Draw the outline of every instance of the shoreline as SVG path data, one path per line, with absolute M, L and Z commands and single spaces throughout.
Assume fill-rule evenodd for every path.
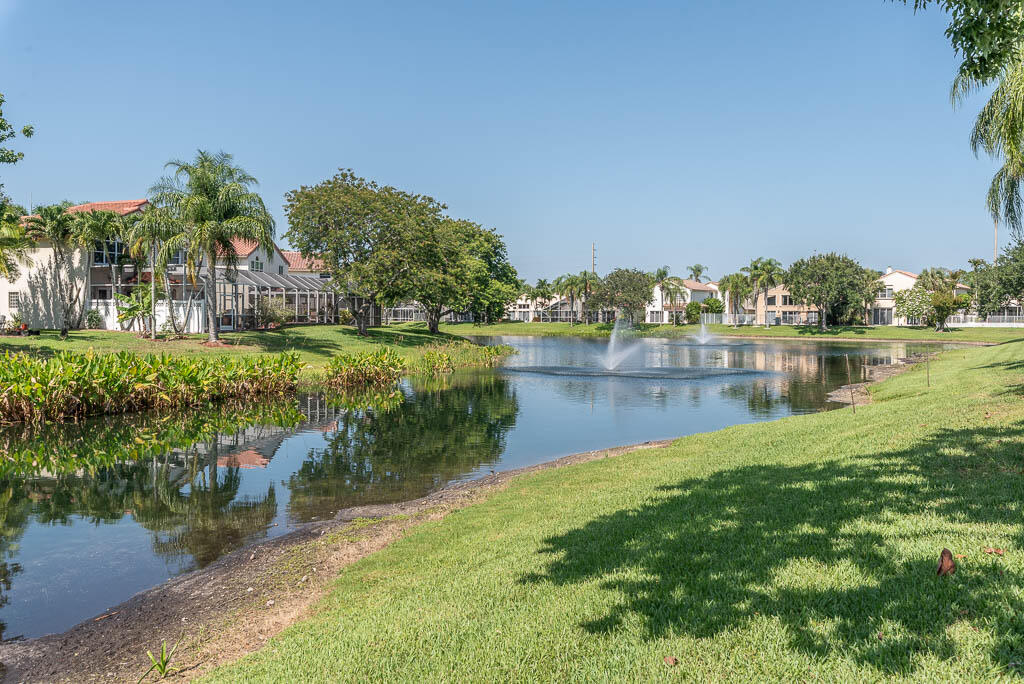
M 3 681 L 135 681 L 150 666 L 146 651 L 158 651 L 163 640 L 169 648 L 181 638 L 172 665 L 188 679 L 261 648 L 267 640 L 306 615 L 316 601 L 328 592 L 339 570 L 385 547 L 421 522 L 436 520 L 483 499 L 520 475 L 612 457 L 639 450 L 664 448 L 675 440 L 659 440 L 580 453 L 455 484 L 411 501 L 352 507 L 340 510 L 331 520 L 304 523 L 285 535 L 243 547 L 202 568 L 168 579 L 60 633 L 0 643 Z

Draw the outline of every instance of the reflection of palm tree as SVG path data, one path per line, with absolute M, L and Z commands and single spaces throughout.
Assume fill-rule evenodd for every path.
M 493 374 L 470 374 L 464 384 L 457 375 L 451 378 L 448 389 L 418 391 L 406 398 L 404 405 L 392 411 L 356 410 L 339 417 L 337 430 L 326 434 L 327 447 L 310 450 L 305 462 L 289 479 L 290 498 L 289 511 L 291 519 L 303 521 L 332 514 L 341 508 L 358 504 L 385 503 L 417 498 L 473 470 L 497 462 L 504 450 L 505 435 L 515 425 L 519 403 L 507 379 Z

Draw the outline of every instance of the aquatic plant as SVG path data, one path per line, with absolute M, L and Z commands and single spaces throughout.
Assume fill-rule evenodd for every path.
M 74 420 L 96 415 L 125 413 L 149 409 L 163 409 L 203 405 L 226 399 L 279 395 L 294 390 L 302 364 L 297 354 L 290 352 L 272 356 L 194 358 L 173 357 L 166 355 L 140 355 L 129 352 L 101 355 L 91 351 L 84 354 L 61 352 L 47 359 L 35 358 L 23 353 L 13 354 L 6 352 L 0 358 L 0 424 L 29 423 Z
M 405 360 L 396 352 L 388 348 L 381 348 L 373 351 L 335 356 L 328 363 L 325 369 L 323 384 L 327 389 L 336 391 L 350 388 L 367 387 L 387 387 L 395 384 L 406 368 Z
M 419 370 L 428 374 L 436 375 L 453 372 L 456 368 L 489 367 L 497 366 L 506 357 L 517 353 L 516 349 L 508 345 L 484 345 L 476 344 L 465 341 L 452 341 L 430 345 L 422 355 L 419 365 Z

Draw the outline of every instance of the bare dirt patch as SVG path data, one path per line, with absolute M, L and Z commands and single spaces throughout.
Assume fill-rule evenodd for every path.
M 443 518 L 449 512 L 480 501 L 519 475 L 618 455 L 641 449 L 665 447 L 671 441 L 659 441 L 571 455 L 557 460 L 454 485 L 414 501 L 343 509 L 330 521 L 308 523 L 293 533 L 235 551 L 205 568 L 169 580 L 61 634 L 0 644 L 0 659 L 4 667 L 4 681 L 86 682 L 101 681 L 137 681 L 150 665 L 146 650 L 158 652 L 163 640 L 170 646 L 182 639 L 172 662 L 178 669 L 173 679 L 185 680 L 261 648 L 267 640 L 310 612 L 314 602 L 328 592 L 338 570 L 390 544 L 419 522 Z

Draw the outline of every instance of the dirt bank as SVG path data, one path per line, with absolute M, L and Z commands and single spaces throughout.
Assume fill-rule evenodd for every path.
M 848 404 L 863 405 L 871 402 L 871 395 L 868 389 L 870 385 L 877 383 L 904 372 L 914 365 L 934 358 L 935 353 L 922 354 L 898 359 L 897 363 L 865 367 L 865 372 L 867 379 L 863 382 L 844 385 L 828 393 L 827 400 L 834 402 Z
M 150 665 L 146 650 L 158 652 L 163 639 L 169 646 L 182 639 L 172 663 L 179 668 L 174 679 L 191 679 L 217 665 L 259 649 L 271 637 L 308 613 L 313 603 L 330 589 L 331 581 L 343 567 L 388 545 L 421 521 L 443 518 L 448 512 L 472 504 L 504 486 L 517 475 L 614 456 L 639 449 L 660 448 L 671 442 L 660 441 L 571 455 L 561 459 L 454 485 L 419 499 L 401 503 L 343 509 L 330 521 L 310 523 L 287 535 L 235 551 L 203 569 L 176 577 L 60 634 L 0 644 L 0 660 L 4 667 L 4 681 L 86 682 L 93 681 L 137 681 Z

